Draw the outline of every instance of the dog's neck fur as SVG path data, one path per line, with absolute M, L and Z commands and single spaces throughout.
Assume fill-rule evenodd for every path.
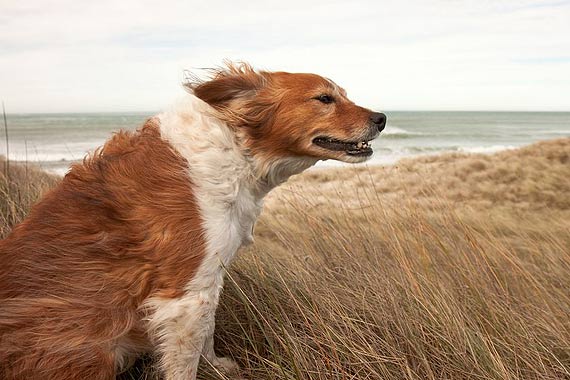
M 262 160 L 252 156 L 244 145 L 245 138 L 243 133 L 233 130 L 216 116 L 216 111 L 206 103 L 192 95 L 188 95 L 185 99 L 180 101 L 176 106 L 160 115 L 161 125 L 161 134 L 189 163 L 191 177 L 195 175 L 205 175 L 208 182 L 212 183 L 216 182 L 225 186 L 230 182 L 234 188 L 229 193 L 236 194 L 237 188 L 246 188 L 259 202 L 274 188 L 283 183 L 293 175 L 298 174 L 315 164 L 318 160 L 308 157 L 298 157 L 282 158 L 274 160 Z

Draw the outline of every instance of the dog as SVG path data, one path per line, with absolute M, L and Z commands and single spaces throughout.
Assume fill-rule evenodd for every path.
M 253 226 L 261 210 L 264 196 L 272 189 L 321 160 L 332 159 L 352 163 L 364 162 L 373 154 L 370 144 L 386 125 L 386 115 L 353 104 L 344 90 L 332 81 L 314 74 L 259 71 L 244 63 L 229 63 L 210 72 L 206 79 L 193 78 L 185 84 L 190 94 L 173 108 L 149 119 L 135 132 L 120 131 L 112 136 L 103 146 L 72 167 L 57 187 L 49 192 L 32 209 L 28 217 L 0 243 L 0 378 L 6 380 L 109 380 L 128 367 L 141 353 L 152 353 L 158 357 L 160 370 L 166 380 L 195 380 L 200 357 L 225 373 L 239 372 L 236 362 L 215 354 L 213 340 L 216 310 L 226 271 L 241 247 L 253 242 Z

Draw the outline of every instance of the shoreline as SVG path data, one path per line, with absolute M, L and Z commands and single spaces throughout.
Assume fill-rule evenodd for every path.
M 453 154 L 464 155 L 478 155 L 476 154 L 491 155 L 506 151 L 521 149 L 534 144 L 546 141 L 558 140 L 561 138 L 553 138 L 555 139 L 542 140 L 532 143 L 518 146 L 512 145 L 493 145 L 486 147 L 477 147 L 473 148 L 455 147 L 456 149 L 419 152 L 405 155 L 395 156 L 386 155 L 382 156 L 382 148 L 376 148 L 374 155 L 371 160 L 360 164 L 350 164 L 332 160 L 324 161 L 320 161 L 308 171 L 347 168 L 372 167 L 384 167 L 397 165 L 400 161 L 428 157 L 437 157 L 443 155 Z M 66 173 L 71 165 L 82 161 L 86 155 L 92 152 L 92 149 L 79 159 L 41 160 L 22 160 L 12 159 L 9 161 L 17 165 L 38 167 L 43 170 L 51 174 L 62 176 Z

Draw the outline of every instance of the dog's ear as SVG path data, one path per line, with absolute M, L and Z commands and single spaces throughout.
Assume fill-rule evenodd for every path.
M 209 78 L 205 80 L 191 74 L 187 74 L 185 87 L 196 96 L 218 110 L 224 108 L 231 107 L 233 102 L 240 103 L 252 99 L 258 91 L 265 86 L 266 79 L 264 75 L 255 71 L 248 63 L 237 63 L 226 62 L 225 67 L 209 70 Z

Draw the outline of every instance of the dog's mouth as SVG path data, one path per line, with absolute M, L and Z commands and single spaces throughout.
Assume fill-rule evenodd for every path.
M 343 152 L 350 156 L 367 157 L 373 154 L 373 150 L 370 146 L 371 140 L 353 141 L 344 141 L 328 137 L 321 136 L 313 139 L 313 143 L 318 146 L 325 149 L 332 151 L 339 152 Z

